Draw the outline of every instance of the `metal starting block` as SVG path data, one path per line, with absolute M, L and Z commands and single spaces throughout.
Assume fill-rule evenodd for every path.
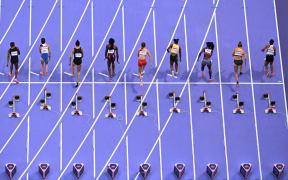
M 240 172 L 245 179 L 247 179 L 250 173 L 252 168 L 252 164 L 250 163 L 242 163 L 240 167 Z
M 136 97 L 136 101 L 140 102 L 141 104 L 140 109 L 137 113 L 137 116 L 147 116 L 147 112 L 143 109 L 148 106 L 147 102 L 144 102 L 143 100 L 143 96 L 141 95 L 137 96 Z
M 203 107 L 199 110 L 203 113 L 204 112 L 210 112 L 208 113 L 212 112 L 211 106 L 211 102 L 209 100 L 208 102 L 206 96 L 206 92 L 204 89 L 203 94 L 203 96 L 200 96 L 199 101 L 204 103 L 204 107 Z
M 83 114 L 82 111 L 81 112 L 78 108 L 78 102 L 82 102 L 82 96 L 78 96 L 78 94 L 76 94 L 75 99 L 76 100 L 71 103 L 71 107 L 75 109 L 75 111 L 74 109 L 71 113 L 71 115 L 76 115 L 81 116 Z
M 79 179 L 83 173 L 84 171 L 84 164 L 82 163 L 74 163 L 73 166 L 73 172 L 77 179 Z
M 107 171 L 111 178 L 114 179 L 116 176 L 118 172 L 119 166 L 117 163 L 109 163 L 107 167 Z
M 111 111 L 114 109 L 116 109 L 116 103 L 112 103 L 111 100 L 111 96 L 106 96 L 104 97 L 105 101 L 107 101 L 109 104 L 109 112 L 106 114 L 105 115 L 106 118 L 116 118 L 116 114 Z
M 173 112 L 180 113 L 180 108 L 177 107 L 177 105 L 180 101 L 180 97 L 175 95 L 175 94 L 174 90 L 173 92 L 169 92 L 169 98 L 173 99 L 173 107 L 171 108 L 170 109 L 171 114 Z
M 183 163 L 176 163 L 174 166 L 174 172 L 177 178 L 180 179 L 183 175 L 185 171 L 185 164 Z
M 8 163 L 6 164 L 5 165 L 5 171 L 9 178 L 12 179 L 14 176 L 16 172 L 16 164 L 14 163 Z
M 212 163 L 211 163 L 207 165 L 206 172 L 209 176 L 212 180 L 215 176 L 217 172 L 218 168 L 218 164 Z
M 45 88 L 44 93 L 44 99 L 40 99 L 40 105 L 41 103 L 40 110 L 51 110 L 51 105 L 50 107 L 47 103 L 47 99 L 50 99 L 52 95 L 51 93 L 47 92 L 47 88 Z
M 151 166 L 149 163 L 142 163 L 141 165 L 140 163 L 139 171 L 141 175 L 142 175 L 144 179 L 146 179 L 150 172 Z
M 282 163 L 276 163 L 278 164 L 274 164 L 273 167 L 273 173 L 276 177 L 278 180 L 279 180 L 284 172 L 285 165 Z
M 45 179 L 50 171 L 50 165 L 47 163 L 41 163 L 37 166 L 39 167 L 38 170 L 42 178 Z
M 12 107 L 12 112 L 8 114 L 9 119 L 10 118 L 12 117 L 19 118 L 20 116 L 20 114 L 16 112 L 16 102 L 19 102 L 20 100 L 20 96 L 16 95 L 14 97 L 13 95 L 12 101 L 8 101 L 8 105 L 11 109 Z
M 240 101 L 239 100 L 239 93 L 237 92 L 236 94 L 232 95 L 232 100 L 236 101 L 237 102 L 237 106 L 233 111 L 234 114 L 239 113 L 239 114 L 243 114 L 244 112 L 244 102 Z
M 270 93 L 268 92 L 264 94 L 263 97 L 265 99 L 268 101 L 268 107 L 269 108 L 265 109 L 265 113 L 276 113 L 276 109 L 275 108 L 276 102 L 275 101 L 271 101 L 270 97 Z

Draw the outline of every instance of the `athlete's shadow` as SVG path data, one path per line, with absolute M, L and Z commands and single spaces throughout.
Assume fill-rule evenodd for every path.
M 264 66 L 260 71 L 258 71 L 254 69 L 252 69 L 253 76 L 253 80 L 264 82 L 264 78 L 266 73 L 265 72 Z

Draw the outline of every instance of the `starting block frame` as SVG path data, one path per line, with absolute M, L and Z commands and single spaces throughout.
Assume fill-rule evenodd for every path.
M 111 96 L 105 96 L 105 101 L 109 103 L 109 112 L 106 114 L 105 115 L 106 118 L 116 118 L 117 117 L 115 113 L 112 112 L 113 109 L 116 109 L 116 103 L 112 103 L 111 98 Z
M 119 165 L 116 163 L 109 163 L 107 166 L 107 172 L 110 176 L 113 180 L 115 178 L 117 174 L 119 169 Z
M 239 113 L 239 114 L 243 114 L 244 112 L 244 108 L 243 110 L 244 104 L 244 102 L 243 101 L 239 101 L 239 94 L 240 93 L 236 92 L 237 93 L 232 96 L 232 100 L 236 101 L 237 105 L 237 106 L 233 111 L 234 114 Z
M 12 179 L 14 176 L 17 170 L 16 164 L 14 163 L 6 163 L 5 166 L 5 171 L 9 178 Z
M 252 168 L 252 164 L 250 163 L 242 163 L 240 167 L 240 172 L 244 178 L 245 179 L 247 179 L 250 173 Z
M 16 102 L 20 101 L 20 96 L 16 95 L 14 97 L 13 95 L 12 101 L 9 101 L 8 104 L 11 109 L 12 107 L 12 112 L 8 114 L 9 119 L 10 118 L 12 117 L 19 118 L 20 116 L 21 115 L 17 112 L 16 111 Z
M 140 164 L 139 168 L 139 172 L 142 176 L 145 180 L 148 176 L 150 172 L 151 168 L 151 164 L 147 163 L 144 163 Z
M 200 110 L 202 113 L 205 112 L 211 113 L 212 111 L 211 106 L 211 102 L 209 101 L 207 101 L 206 90 L 203 91 L 203 96 L 200 96 L 200 102 L 203 102 L 204 104 L 204 108 L 203 106 Z
M 173 107 L 171 108 L 170 109 L 171 114 L 173 112 L 180 113 L 181 112 L 180 108 L 177 107 L 177 105 L 180 101 L 180 97 L 175 95 L 175 91 L 171 92 L 169 92 L 169 98 L 173 99 Z
M 286 164 L 281 163 L 277 163 L 273 165 L 273 171 L 272 172 L 278 180 L 281 179 L 282 174 L 284 173 L 285 165 Z
M 143 99 L 143 95 L 138 95 L 140 96 L 136 96 L 136 101 L 140 102 L 140 109 L 137 113 L 137 116 L 147 116 L 148 115 L 146 111 L 145 112 L 144 108 L 147 107 L 147 102 L 144 102 Z
M 265 113 L 277 113 L 275 106 L 276 102 L 275 101 L 271 101 L 270 96 L 270 92 L 268 92 L 264 94 L 263 97 L 263 98 L 267 100 L 268 104 L 268 108 L 265 109 Z
M 82 100 L 82 96 L 78 96 L 78 92 L 75 97 L 75 102 L 74 100 L 71 104 L 72 108 L 74 108 L 76 109 L 72 111 L 71 114 L 72 115 L 76 115 L 80 116 L 83 115 L 82 110 L 81 112 L 78 108 L 78 102 L 81 102 Z
M 44 93 L 44 99 L 40 99 L 40 105 L 41 103 L 40 110 L 51 110 L 51 105 L 50 107 L 47 103 L 47 99 L 50 99 L 51 97 L 51 93 L 47 92 L 47 88 L 45 88 Z
M 80 178 L 84 171 L 84 163 L 74 163 L 73 166 L 73 172 L 77 179 L 81 179 Z

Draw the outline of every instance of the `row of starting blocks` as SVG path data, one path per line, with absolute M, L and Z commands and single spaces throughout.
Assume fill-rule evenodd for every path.
M 240 172 L 244 179 L 247 179 L 252 169 L 252 164 L 250 163 L 242 163 L 240 166 Z M 273 169 L 272 171 L 275 176 L 279 180 L 284 172 L 285 165 L 283 163 L 273 164 Z M 50 171 L 50 165 L 47 163 L 41 163 L 38 165 L 38 169 L 39 173 L 43 179 L 45 179 Z M 116 163 L 109 163 L 107 167 L 107 172 L 113 180 L 115 178 L 117 174 L 119 169 L 119 165 Z M 218 164 L 213 163 L 209 163 L 206 168 L 206 172 L 211 179 L 213 179 L 217 173 L 218 169 Z M 74 163 L 73 166 L 73 172 L 77 179 L 80 179 L 81 176 L 84 172 L 84 164 L 82 163 Z M 151 170 L 151 164 L 147 163 L 142 163 L 139 167 L 139 172 L 143 177 L 145 179 L 147 178 Z M 174 173 L 179 180 L 184 174 L 185 170 L 185 164 L 181 163 L 176 163 L 174 166 Z M 14 163 L 7 163 L 5 166 L 5 171 L 11 180 L 12 179 L 16 172 L 16 164 Z

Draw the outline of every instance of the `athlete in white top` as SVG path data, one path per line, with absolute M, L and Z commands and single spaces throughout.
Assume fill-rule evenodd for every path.
M 270 43 L 260 50 L 263 52 L 266 50 L 266 56 L 264 66 L 265 64 L 265 69 L 267 78 L 268 78 L 270 74 L 269 73 L 268 66 L 270 63 L 271 77 L 274 76 L 274 71 L 273 71 L 274 69 L 273 64 L 274 60 L 274 56 L 276 56 L 276 47 L 272 44 L 274 44 L 274 40 L 272 39 L 268 42 Z
M 46 42 L 45 38 L 41 38 L 41 45 L 39 47 L 39 51 L 41 55 L 41 70 L 40 74 L 43 75 L 44 73 L 43 67 L 45 62 L 45 67 L 46 75 L 48 75 L 48 63 L 51 59 L 51 51 L 50 47 Z

